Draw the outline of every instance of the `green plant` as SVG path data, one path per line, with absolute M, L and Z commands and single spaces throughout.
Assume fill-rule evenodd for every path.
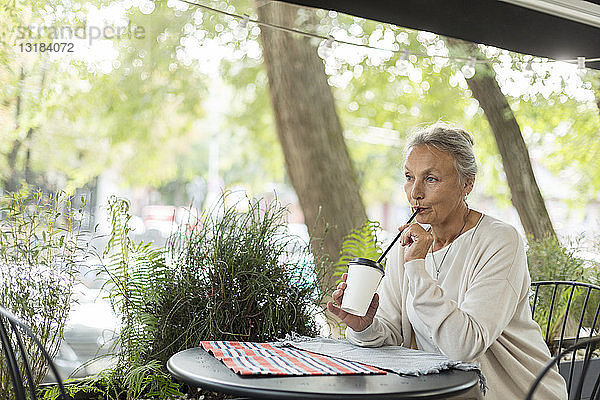
M 73 382 L 67 379 L 64 386 L 66 395 L 75 398 L 75 396 L 82 393 L 91 394 L 96 394 L 101 395 L 104 393 L 96 387 L 87 380 L 77 381 Z M 38 394 L 38 397 L 45 400 L 55 400 L 59 399 L 60 393 L 58 385 L 54 385 L 41 388 Z
M 527 256 L 528 264 L 532 281 L 574 281 L 594 283 L 597 272 L 597 266 L 576 255 L 580 245 L 580 239 L 566 241 L 568 245 L 563 245 L 555 238 L 550 237 L 540 240 L 530 239 L 528 243 Z M 573 336 L 577 333 L 579 317 L 582 312 L 585 303 L 586 291 L 582 288 L 576 288 L 573 293 L 573 300 L 567 315 L 566 307 L 570 294 L 570 288 L 561 285 L 554 294 L 554 286 L 547 286 L 539 289 L 534 318 L 544 332 L 548 324 L 548 318 L 550 314 L 550 305 L 554 295 L 554 307 L 550 324 L 550 331 L 548 342 L 550 347 L 554 339 L 560 336 L 562 323 L 567 317 L 567 327 L 565 333 L 566 337 Z M 583 327 L 589 327 L 593 324 L 594 313 L 588 310 L 595 310 L 600 298 L 597 294 L 592 294 L 588 300 L 583 320 Z M 534 299 L 532 294 L 531 301 Z
M 152 246 L 148 243 L 134 243 L 131 239 L 129 202 L 113 196 L 108 200 L 108 207 L 111 229 L 108 242 L 103 254 L 105 263 L 101 264 L 98 272 L 109 276 L 103 287 L 107 292 L 114 310 L 121 318 L 121 326 L 117 340 L 112 345 L 117 357 L 116 365 L 97 374 L 67 385 L 66 388 L 71 396 L 81 392 L 98 394 L 104 399 L 137 399 L 143 397 L 167 399 L 182 395 L 178 384 L 174 382 L 158 360 L 152 358 L 150 348 L 157 330 L 157 320 L 150 311 L 159 301 L 156 296 L 167 277 L 164 250 Z M 44 399 L 53 400 L 59 395 L 55 387 L 43 392 Z
M 357 257 L 367 258 L 373 260 L 377 260 L 382 253 L 382 243 L 377 239 L 377 235 L 381 230 L 380 222 L 367 220 L 360 228 L 352 230 L 345 238 L 343 242 L 339 260 L 334 265 L 335 271 L 335 275 L 340 276 L 340 281 L 343 273 L 347 272 L 348 268 L 348 262 Z M 381 262 L 385 267 L 385 259 Z
M 592 284 L 600 285 L 600 234 L 595 236 L 593 243 L 593 250 L 596 255 L 596 260 L 590 261 L 590 265 L 588 269 L 588 279 Z
M 201 217 L 198 227 L 191 232 L 183 230 L 170 237 L 167 247 L 171 264 L 155 313 L 159 328 L 152 346 L 153 356 L 163 361 L 179 350 L 199 345 L 201 340 L 227 340 L 266 341 L 275 339 L 293 331 L 305 335 L 316 335 L 315 314 L 322 311 L 318 306 L 322 299 L 317 268 L 320 260 L 314 258 L 308 245 L 286 231 L 285 217 L 288 210 L 275 203 L 246 200 L 226 207 L 227 194 L 224 194 L 218 203 Z
M 576 255 L 579 240 L 569 241 L 567 245 L 563 245 L 554 237 L 548 237 L 540 240 L 528 239 L 527 260 L 532 281 L 551 280 L 572 280 L 576 281 L 584 278 L 584 267 L 585 261 Z
M 0 222 L 0 303 L 29 325 L 52 357 L 57 353 L 65 322 L 70 309 L 73 286 L 76 278 L 77 264 L 85 258 L 86 248 L 82 246 L 83 233 L 80 226 L 86 201 L 82 198 L 82 207 L 73 208 L 70 196 L 63 192 L 48 196 L 40 192 L 21 192 L 9 194 L 0 199 L 0 211 L 2 215 Z M 47 366 L 44 358 L 32 342 L 25 340 L 25 346 L 31 358 L 32 371 L 35 383 L 39 384 L 46 374 Z M 0 399 L 12 398 L 12 390 L 9 384 L 9 376 L 3 356 L 0 352 Z
M 179 385 L 175 384 L 169 375 L 164 372 L 160 362 L 155 360 L 134 368 L 121 369 L 115 368 L 104 370 L 99 373 L 80 380 L 67 382 L 65 386 L 66 394 L 74 398 L 84 393 L 93 398 L 104 399 L 122 399 L 126 398 L 137 399 L 141 398 L 172 399 L 183 395 L 178 389 Z M 44 400 L 55 400 L 59 398 L 58 386 L 52 386 L 43 391 L 41 395 Z
M 163 399 L 171 398 L 176 395 L 181 395 L 178 384 L 173 382 L 169 374 L 165 371 L 160 362 L 153 358 L 151 348 L 157 329 L 157 320 L 152 311 L 161 300 L 159 296 L 169 277 L 165 261 L 165 250 L 154 247 L 149 243 L 134 243 L 131 239 L 129 203 L 125 200 L 112 196 L 108 203 L 111 231 L 104 255 L 106 261 L 101 270 L 109 276 L 103 288 L 108 290 L 109 298 L 114 309 L 121 319 L 121 327 L 115 347 L 118 351 L 117 365 L 111 371 L 105 371 L 102 375 L 88 379 L 86 383 L 92 383 L 101 390 L 107 398 L 117 398 L 136 399 L 143 395 Z
M 137 367 L 147 358 L 149 346 L 151 342 L 156 324 L 156 320 L 147 310 L 148 305 L 156 302 L 156 288 L 164 283 L 167 278 L 167 274 L 163 250 L 152 246 L 148 243 L 140 243 L 136 244 L 130 239 L 131 228 L 129 222 L 131 218 L 128 201 L 114 197 L 109 198 L 108 206 L 112 229 L 108 243 L 104 252 L 106 264 L 103 269 L 109 278 L 103 287 L 108 291 L 111 304 L 121 318 L 121 328 L 119 338 L 120 349 L 119 358 L 119 364 Z
M 275 203 L 265 204 L 248 200 L 247 211 L 239 211 L 240 203 L 225 207 L 225 193 L 218 204 L 198 221 L 192 221 L 169 239 L 167 249 L 159 249 L 143 243 L 135 244 L 130 239 L 130 214 L 128 201 L 114 197 L 109 200 L 109 212 L 112 229 L 105 253 L 105 264 L 101 270 L 109 276 L 105 288 L 109 291 L 112 304 L 121 317 L 121 328 L 118 344 L 118 359 L 116 367 L 71 386 L 70 391 L 95 389 L 106 399 L 130 399 L 145 397 L 165 399 L 183 394 L 164 369 L 164 362 L 177 351 L 199 345 L 200 340 L 242 340 L 263 341 L 275 339 L 293 331 L 305 335 L 316 334 L 315 314 L 320 311 L 317 307 L 321 300 L 317 267 L 320 261 L 313 257 L 308 246 L 284 230 L 286 210 Z M 55 393 L 47 391 L 46 398 L 50 400 Z

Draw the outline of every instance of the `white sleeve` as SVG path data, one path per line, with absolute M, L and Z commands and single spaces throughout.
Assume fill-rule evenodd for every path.
M 483 239 L 473 251 L 477 252 L 477 265 L 473 268 L 467 266 L 472 272 L 468 282 L 463 302 L 459 306 L 456 302 L 447 298 L 444 292 L 424 269 L 424 260 L 413 260 L 405 264 L 405 272 L 409 280 L 409 290 L 414 297 L 413 303 L 416 315 L 426 324 L 430 331 L 434 342 L 443 354 L 454 360 L 471 361 L 483 354 L 499 336 L 512 319 L 519 301 L 518 291 L 527 272 L 526 256 L 523 243 L 515 229 L 509 226 Z
M 345 333 L 346 337 L 350 342 L 363 347 L 378 347 L 384 345 L 399 345 L 403 343 L 402 332 L 401 290 L 402 278 L 400 275 L 400 263 L 403 258 L 401 247 L 399 244 L 396 248 L 391 250 L 386 264 L 385 275 L 381 282 L 377 291 L 379 295 L 379 306 L 372 324 L 367 328 L 359 333 L 347 327 Z

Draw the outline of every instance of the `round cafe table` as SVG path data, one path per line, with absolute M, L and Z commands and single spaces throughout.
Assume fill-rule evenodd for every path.
M 475 387 L 479 381 L 478 374 L 472 371 L 451 370 L 436 374 L 417 376 L 403 376 L 389 372 L 383 375 L 297 376 L 280 377 L 250 376 L 243 377 L 233 372 L 217 359 L 200 347 L 182 351 L 172 356 L 167 363 L 168 370 L 175 377 L 193 387 L 201 387 L 209 390 L 257 399 L 366 399 L 370 400 L 397 399 L 421 399 L 464 398 L 457 395 L 469 392 L 468 399 L 481 397 L 470 393 L 479 392 Z

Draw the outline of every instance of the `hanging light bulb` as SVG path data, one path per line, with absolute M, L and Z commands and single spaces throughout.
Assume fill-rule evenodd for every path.
M 472 78 L 475 74 L 475 65 L 476 61 L 475 57 L 470 57 L 466 64 L 461 68 L 461 71 L 463 75 L 466 79 L 468 79 Z
M 235 29 L 234 35 L 236 39 L 240 40 L 241 41 L 246 39 L 248 34 L 248 28 L 249 16 L 246 14 L 244 14 L 242 19 L 238 24 L 238 25 Z
M 410 52 L 406 49 L 403 49 L 399 58 L 399 59 L 396 64 L 397 71 L 398 75 L 400 75 L 407 76 L 409 71 L 409 63 L 410 65 L 409 56 Z
M 318 55 L 323 59 L 327 59 L 333 55 L 334 53 L 334 38 L 330 35 L 329 34 L 328 38 L 320 43 L 317 50 Z
M 580 77 L 581 77 L 586 74 L 586 69 L 585 65 L 586 61 L 585 62 L 585 57 L 577 57 L 577 62 L 578 68 L 577 72 Z
M 526 65 L 524 71 L 525 77 L 529 78 L 533 77 L 534 73 L 532 66 L 532 60 L 529 60 Z

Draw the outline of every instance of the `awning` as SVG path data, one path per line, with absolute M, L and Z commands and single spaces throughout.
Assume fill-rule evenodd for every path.
M 306 6 L 326 9 L 409 28 L 426 31 L 526 54 L 558 60 L 573 60 L 584 56 L 587 60 L 600 58 L 600 0 L 401 0 L 287 0 L 286 2 Z M 600 69 L 600 62 L 586 62 L 586 67 Z

